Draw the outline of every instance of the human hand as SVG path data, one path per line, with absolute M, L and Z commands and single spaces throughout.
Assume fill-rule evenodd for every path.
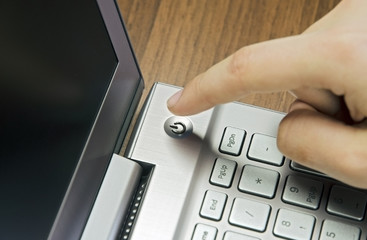
M 253 92 L 290 91 L 298 98 L 292 105 L 289 112 L 280 124 L 277 137 L 279 150 L 286 156 L 304 165 L 325 173 L 332 177 L 351 185 L 362 188 L 367 188 L 367 64 L 367 1 L 357 0 L 344 0 L 337 7 L 311 26 L 300 35 L 264 42 L 248 46 L 241 49 L 195 78 L 181 91 L 170 98 L 167 103 L 170 110 L 176 115 L 189 115 L 197 113 L 219 104 L 239 99 L 245 95 Z

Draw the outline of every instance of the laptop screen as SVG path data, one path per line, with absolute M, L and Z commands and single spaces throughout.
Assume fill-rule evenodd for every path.
M 97 117 L 119 62 L 113 47 L 97 3 L 91 0 L 75 1 L 29 1 L 14 0 L 0 2 L 0 92 L 1 117 L 0 122 L 0 239 L 45 239 L 49 234 L 79 161 L 85 150 Z M 136 68 L 133 74 L 139 75 Z M 108 146 L 112 153 L 113 146 Z M 88 195 L 88 188 L 83 195 Z

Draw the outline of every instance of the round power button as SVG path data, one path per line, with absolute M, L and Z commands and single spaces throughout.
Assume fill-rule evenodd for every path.
M 191 121 L 188 118 L 184 117 L 176 116 L 172 116 L 165 121 L 164 125 L 164 129 L 166 133 L 170 136 L 174 138 L 183 138 L 189 136 L 193 131 L 193 125 Z

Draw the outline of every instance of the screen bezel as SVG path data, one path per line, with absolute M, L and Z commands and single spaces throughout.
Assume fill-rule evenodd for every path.
M 77 166 L 50 233 L 47 239 L 79 239 L 83 231 L 109 163 L 113 153 L 118 153 L 143 90 L 144 84 L 140 70 L 136 61 L 117 3 L 113 0 L 96 0 L 98 5 L 118 61 L 117 67 L 98 114 Z M 129 70 L 132 66 L 137 69 L 138 75 L 134 76 Z M 130 56 L 125 55 L 124 49 L 129 49 Z

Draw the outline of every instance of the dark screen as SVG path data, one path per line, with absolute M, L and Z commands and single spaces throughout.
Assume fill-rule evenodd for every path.
M 0 107 L 1 113 L 0 124 L 0 239 L 45 239 L 48 235 L 90 132 L 117 64 L 117 60 L 107 34 L 96 3 L 92 0 L 70 1 L 25 1 L 12 0 L 0 2 Z

